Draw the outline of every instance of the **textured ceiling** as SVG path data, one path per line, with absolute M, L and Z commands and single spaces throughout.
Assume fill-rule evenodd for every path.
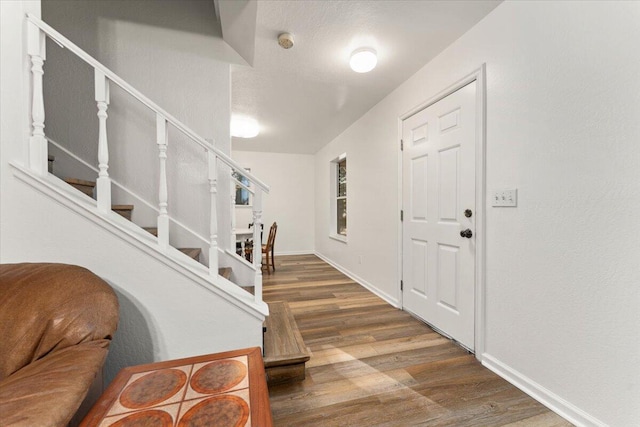
M 260 0 L 258 4 L 254 67 L 234 65 L 232 69 L 232 113 L 255 117 L 261 124 L 261 135 L 252 139 L 233 138 L 233 150 L 295 153 L 314 153 L 331 141 L 384 97 L 479 21 L 499 4 L 499 0 L 443 1 L 402 1 L 398 0 L 340 1 L 282 1 Z M 348 64 L 350 53 L 358 47 L 374 47 L 378 53 L 378 65 L 371 73 L 363 74 L 353 73 Z M 277 43 L 277 35 L 286 30 L 294 35 L 295 47 L 285 51 Z

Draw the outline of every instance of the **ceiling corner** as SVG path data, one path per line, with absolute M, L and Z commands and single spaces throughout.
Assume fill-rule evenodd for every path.
M 216 13 L 221 25 L 223 40 L 232 48 L 251 66 L 253 66 L 255 50 L 257 15 L 257 0 L 214 0 Z

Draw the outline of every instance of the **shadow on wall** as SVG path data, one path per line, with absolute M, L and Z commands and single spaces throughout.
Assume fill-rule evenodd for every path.
M 117 0 L 82 2 L 75 0 L 47 0 L 42 2 L 43 17 L 45 21 L 57 14 L 63 14 L 71 12 L 76 16 L 81 16 L 86 19 L 95 19 L 96 23 L 99 18 L 132 22 L 144 25 L 169 29 L 182 32 L 187 32 L 222 38 L 222 31 L 216 16 L 214 1 L 190 0 L 155 0 L 151 9 L 147 0 L 131 0 L 124 2 Z
M 112 381 L 121 369 L 130 366 L 154 362 L 154 345 L 150 325 L 150 316 L 138 301 L 117 287 L 110 283 L 118 298 L 120 307 L 120 315 L 118 328 L 111 343 L 105 365 L 104 380 L 105 387 Z

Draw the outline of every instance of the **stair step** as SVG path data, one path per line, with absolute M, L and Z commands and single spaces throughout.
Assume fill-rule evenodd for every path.
M 268 302 L 270 314 L 265 322 L 266 330 L 264 337 L 264 362 L 268 384 L 271 385 L 301 381 L 305 379 L 305 364 L 310 358 L 309 352 L 303 340 L 290 308 L 286 302 Z
M 112 205 L 112 210 L 131 222 L 132 211 L 134 207 L 133 205 Z
M 89 181 L 80 179 L 72 178 L 65 178 L 64 181 L 85 194 L 93 198 L 94 189 L 96 184 L 95 181 Z
M 158 233 L 158 231 L 157 227 L 143 227 L 144 230 L 157 237 Z
M 223 268 L 219 268 L 219 275 L 223 277 L 228 280 L 230 280 L 231 275 L 232 271 L 232 268 L 228 267 L 221 267 Z
M 48 171 L 49 173 L 53 173 L 53 162 L 55 161 L 55 157 L 54 156 L 49 154 L 48 157 Z
M 65 178 L 64 181 L 85 194 L 90 195 L 88 196 L 93 197 L 94 189 L 96 185 L 96 181 L 91 181 L 73 178 Z M 125 219 L 130 220 L 132 215 L 133 205 L 112 205 L 112 210 L 124 217 Z
M 177 248 L 183 253 L 197 261 L 199 261 L 199 259 L 201 252 L 201 248 Z

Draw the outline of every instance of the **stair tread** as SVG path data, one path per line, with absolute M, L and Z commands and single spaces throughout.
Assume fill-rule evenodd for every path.
M 270 313 L 265 323 L 267 329 L 264 338 L 264 350 L 265 354 L 264 359 L 265 367 L 270 367 L 287 365 L 307 362 L 310 358 L 308 350 L 303 340 L 288 303 L 284 302 L 273 302 L 268 304 Z
M 144 230 L 148 232 L 157 237 L 158 230 L 157 227 L 143 227 Z
M 178 250 L 179 250 L 188 256 L 196 260 L 198 260 L 199 256 L 201 252 L 201 248 L 178 248 Z
M 80 185 L 84 186 L 95 187 L 96 183 L 95 181 L 91 181 L 74 178 L 65 178 L 64 181 L 69 184 L 74 185 Z
M 232 272 L 232 268 L 230 267 L 221 267 L 223 268 L 219 268 L 219 275 L 225 278 L 226 279 L 230 279 L 230 278 Z
M 134 209 L 134 205 L 112 205 L 112 210 L 132 210 Z
M 55 161 L 55 157 L 53 155 L 49 154 L 48 157 L 48 161 L 53 162 L 51 161 Z

